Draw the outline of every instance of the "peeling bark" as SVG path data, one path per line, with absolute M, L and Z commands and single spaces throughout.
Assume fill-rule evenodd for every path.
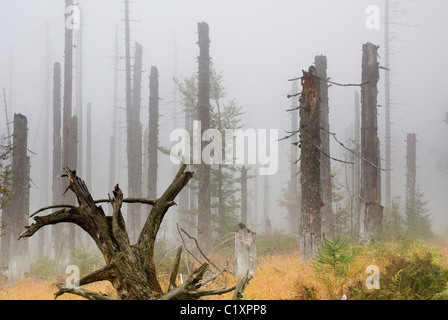
M 300 261 L 307 261 L 313 258 L 321 241 L 321 209 L 322 205 L 321 196 L 321 180 L 320 171 L 321 153 L 320 149 L 321 141 L 320 110 L 320 102 L 316 94 L 319 90 L 320 82 L 316 80 L 316 72 L 313 66 L 307 72 L 303 72 L 302 84 L 303 88 L 302 94 L 300 100 L 301 105 L 300 112 L 300 140 L 301 156 L 300 160 L 302 202 L 301 204 L 300 243 Z

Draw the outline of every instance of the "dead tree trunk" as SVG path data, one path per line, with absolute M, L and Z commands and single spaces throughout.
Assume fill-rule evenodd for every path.
M 298 185 L 298 147 L 296 143 L 291 143 L 290 158 L 290 179 L 288 188 L 289 194 L 292 198 L 291 202 L 288 206 L 288 219 L 289 233 L 294 234 L 298 231 L 300 210 L 299 204 Z M 291 132 L 297 132 L 298 128 L 298 123 L 299 119 L 298 114 L 298 103 L 297 99 L 292 99 L 291 118 Z M 292 84 L 292 94 L 298 93 L 298 82 L 296 79 Z
M 235 275 L 240 276 L 252 275 L 255 274 L 257 266 L 256 241 L 256 234 L 250 230 L 242 223 L 237 225 L 235 233 L 235 242 L 234 265 L 234 271 Z
M 22 227 L 28 223 L 29 217 L 30 160 L 27 154 L 28 150 L 27 144 L 28 136 L 27 118 L 20 114 L 15 114 L 14 119 L 13 147 L 12 162 L 12 168 L 13 176 L 12 181 L 11 216 L 3 222 L 8 225 L 11 231 L 11 236 L 8 275 L 8 282 L 11 284 L 23 278 L 30 271 L 29 250 L 29 241 L 18 241 Z
M 378 136 L 377 111 L 377 84 L 379 80 L 379 65 L 377 61 L 377 53 L 378 47 L 370 43 L 363 45 L 362 76 L 362 83 L 369 83 L 362 87 L 361 91 L 362 107 L 361 142 L 361 155 L 362 159 L 361 172 L 361 199 L 362 197 L 363 238 L 369 242 L 381 240 L 383 232 L 382 231 L 383 209 L 381 205 L 381 189 L 380 180 L 381 176 L 380 159 L 380 149 Z
M 44 117 L 43 126 L 42 152 L 43 156 L 42 155 L 43 164 L 41 168 L 41 184 L 44 191 L 41 204 L 43 205 L 49 202 L 50 196 L 50 147 L 49 143 L 50 139 L 50 125 L 51 91 L 51 72 L 50 45 L 49 23 L 47 20 L 46 27 L 46 50 L 45 73 L 45 92 L 43 106 L 43 113 Z M 47 249 L 46 236 L 46 230 L 42 230 L 38 235 L 37 255 L 37 259 L 42 259 L 46 254 Z
M 386 168 L 385 177 L 385 206 L 388 210 L 391 208 L 391 142 L 391 105 L 390 100 L 391 94 L 390 67 L 390 11 L 389 0 L 385 0 L 385 69 L 386 67 L 385 74 L 385 170 Z
M 88 103 L 87 110 L 87 122 L 86 143 L 86 181 L 89 188 L 92 188 L 92 107 L 91 103 Z
M 54 67 L 53 90 L 53 161 L 52 184 L 52 204 L 62 203 L 62 187 L 60 181 L 62 166 L 62 160 L 61 123 L 61 68 L 59 63 L 55 63 Z M 62 226 L 53 225 L 51 229 L 51 258 L 56 259 L 57 255 L 60 250 L 62 233 Z
M 62 137 L 62 167 L 70 166 L 71 160 L 74 156 L 73 152 L 76 152 L 76 146 L 71 145 L 72 140 L 71 136 L 73 128 L 71 127 L 72 123 L 72 107 L 73 85 L 73 29 L 67 26 L 65 27 L 65 47 L 64 70 L 64 91 L 63 114 L 63 121 L 62 128 L 63 132 Z M 69 264 L 70 254 L 69 250 L 70 246 L 70 241 L 68 237 L 64 236 L 61 239 L 61 246 L 57 258 L 59 272 L 65 272 L 65 268 Z M 73 204 L 76 200 L 71 194 L 66 194 L 62 196 L 64 203 Z M 66 0 L 66 9 L 73 5 L 73 0 Z M 66 22 L 70 17 L 70 13 L 66 10 L 65 17 Z M 64 234 L 69 234 L 70 230 L 64 230 Z M 60 190 L 61 194 L 64 190 Z
M 116 177 L 116 169 L 117 147 L 116 149 L 117 141 L 117 123 L 118 101 L 118 81 L 119 55 L 118 32 L 118 25 L 116 28 L 115 46 L 114 69 L 114 93 L 113 112 L 112 133 L 110 145 L 110 153 L 109 176 L 109 188 L 111 191 L 116 180 L 115 175 Z
M 241 223 L 245 225 L 249 224 L 248 223 L 248 192 L 247 185 L 248 177 L 247 173 L 249 169 L 247 169 L 244 165 L 241 171 Z
M 406 176 L 406 222 L 412 234 L 414 232 L 417 225 L 416 213 L 415 209 L 416 191 L 416 134 L 407 134 L 407 150 L 406 165 L 407 169 Z
M 359 240 L 361 227 L 360 220 L 361 200 L 360 195 L 361 173 L 361 162 L 360 158 L 356 155 L 360 154 L 361 143 L 360 134 L 361 133 L 360 126 L 360 114 L 361 110 L 360 105 L 360 97 L 359 92 L 355 92 L 355 150 L 356 154 L 353 158 L 354 166 L 354 172 L 353 176 L 354 180 L 353 186 L 354 198 L 353 229 L 352 236 L 356 244 Z
M 237 285 L 219 290 L 199 290 L 202 285 L 211 281 L 212 279 L 203 280 L 209 264 L 204 264 L 195 271 L 191 275 L 182 285 L 178 286 L 176 282 L 181 254 L 177 255 L 173 270 L 171 274 L 168 290 L 163 290 L 158 280 L 154 260 L 154 249 L 156 237 L 166 213 L 175 203 L 175 198 L 193 176 L 193 172 L 185 172 L 186 165 L 183 165 L 171 184 L 158 200 L 138 199 L 124 199 L 123 194 L 117 184 L 113 193 L 113 199 L 94 201 L 84 182 L 69 169 L 65 170 L 70 184 L 68 189 L 76 194 L 79 206 L 63 207 L 55 213 L 45 216 L 35 216 L 48 208 L 43 208 L 33 214 L 35 222 L 22 233 L 21 238 L 31 237 L 41 228 L 47 225 L 66 223 L 76 224 L 86 231 L 95 242 L 103 256 L 105 260 L 106 266 L 86 276 L 79 281 L 79 287 L 71 287 L 64 284 L 57 285 L 60 291 L 55 294 L 55 298 L 65 293 L 69 293 L 85 297 L 89 299 L 113 299 L 113 297 L 83 289 L 81 286 L 100 281 L 110 281 L 116 290 L 120 298 L 124 300 L 152 300 L 156 299 L 167 300 L 198 299 L 204 296 L 227 293 L 235 289 Z M 151 211 L 147 218 L 136 243 L 131 245 L 126 226 L 121 210 L 122 204 L 127 202 L 152 205 Z M 105 202 L 110 203 L 113 208 L 113 216 L 106 216 L 101 206 L 96 205 Z M 211 277 L 216 278 L 217 274 Z
M 148 198 L 153 199 L 157 197 L 157 188 L 158 157 L 159 135 L 159 87 L 158 76 L 159 78 L 158 70 L 155 66 L 151 68 L 150 82 L 149 115 L 149 127 L 148 154 L 149 162 L 147 182 L 148 192 Z
M 74 115 L 71 120 L 70 144 L 75 150 L 76 151 L 77 150 L 78 136 L 78 118 Z M 71 252 L 76 246 L 76 230 L 75 225 L 69 225 L 68 228 L 69 228 L 68 239 L 68 247 L 70 251 Z M 69 163 L 72 168 L 77 168 L 78 164 L 77 152 L 73 152 L 72 154 L 71 152 L 71 157 Z
M 321 242 L 321 178 L 320 173 L 321 149 L 320 151 L 321 141 L 320 110 L 318 93 L 321 81 L 317 81 L 315 68 L 311 66 L 308 72 L 303 71 L 302 84 L 302 91 L 300 101 L 300 140 L 301 156 L 300 160 L 301 182 L 301 222 L 299 231 L 300 241 L 300 261 L 308 261 L 313 258 Z
M 334 218 L 332 210 L 332 179 L 330 154 L 329 115 L 329 109 L 328 86 L 326 82 L 319 80 L 319 88 L 318 95 L 320 102 L 320 124 L 322 129 L 321 132 L 321 167 L 320 171 L 321 181 L 322 203 L 321 214 L 321 227 L 323 236 L 332 239 L 334 235 Z M 327 58 L 324 56 L 316 56 L 315 63 L 318 78 L 327 80 Z
M 201 137 L 206 130 L 210 128 L 210 56 L 209 51 L 210 47 L 209 28 L 207 23 L 203 22 L 198 24 L 200 54 L 199 59 L 198 88 L 198 117 L 201 124 Z M 201 156 L 201 164 L 199 165 L 198 176 L 199 191 L 198 198 L 198 240 L 201 247 L 205 253 L 210 253 L 212 249 L 212 235 L 211 212 L 211 202 L 210 185 L 211 169 L 210 165 L 206 164 Z M 207 141 L 201 141 L 202 146 L 201 151 L 207 146 Z
M 131 108 L 127 110 L 128 150 L 128 176 L 129 192 L 131 197 L 142 197 L 142 168 L 143 164 L 142 151 L 142 126 L 140 120 L 141 96 L 142 61 L 142 46 L 136 42 L 135 60 L 134 65 L 134 73 Z M 141 207 L 137 205 L 129 208 L 128 222 L 131 240 L 135 242 L 137 235 L 137 230 L 141 222 Z
M 272 224 L 269 215 L 270 208 L 269 189 L 269 176 L 265 174 L 264 178 L 263 197 L 263 223 L 264 233 L 269 236 L 272 232 Z

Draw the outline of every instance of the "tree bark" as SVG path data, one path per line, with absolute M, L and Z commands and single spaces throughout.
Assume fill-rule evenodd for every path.
M 367 83 L 361 90 L 362 111 L 361 138 L 361 154 L 362 158 L 361 175 L 361 188 L 363 228 L 363 232 L 362 237 L 369 242 L 382 240 L 383 234 L 382 230 L 383 208 L 381 205 L 381 187 L 380 180 L 381 176 L 380 165 L 380 149 L 378 136 L 377 111 L 377 84 L 379 80 L 379 65 L 377 61 L 377 53 L 378 47 L 370 43 L 363 45 L 362 76 L 362 83 Z
M 11 235 L 10 251 L 8 269 L 8 283 L 12 284 L 21 279 L 30 271 L 29 248 L 29 241 L 18 241 L 22 226 L 27 224 L 29 219 L 30 171 L 30 160 L 27 154 L 28 150 L 27 145 L 28 135 L 27 118 L 20 114 L 15 114 L 14 119 L 13 147 L 12 164 L 12 168 L 13 176 L 12 181 L 11 216 L 4 217 L 4 222 L 10 229 Z
M 251 275 L 255 274 L 257 266 L 256 241 L 256 234 L 247 228 L 245 224 L 241 223 L 237 225 L 235 232 L 235 252 L 234 271 L 235 275 L 240 276 Z
M 320 171 L 321 181 L 322 203 L 321 214 L 322 219 L 321 223 L 322 233 L 324 237 L 331 239 L 334 237 L 334 218 L 332 210 L 332 178 L 330 152 L 330 142 L 329 109 L 328 86 L 326 82 L 319 80 L 319 89 L 318 94 L 320 102 L 320 124 L 322 128 L 321 133 L 321 167 Z M 327 80 L 327 58 L 324 56 L 316 56 L 315 63 L 318 78 Z
M 132 101 L 131 108 L 127 109 L 128 155 L 128 176 L 129 194 L 133 197 L 142 197 L 142 169 L 143 165 L 142 150 L 142 126 L 140 120 L 141 96 L 142 61 L 142 46 L 136 42 L 135 60 L 134 65 L 134 78 L 132 94 Z M 129 209 L 128 221 L 131 241 L 135 241 L 137 236 L 137 230 L 141 223 L 141 207 L 137 205 L 138 206 L 131 206 Z
M 167 291 L 163 290 L 157 278 L 156 269 L 154 261 L 154 248 L 157 235 L 163 220 L 170 207 L 176 204 L 174 200 L 192 177 L 194 173 L 185 171 L 187 166 L 183 164 L 173 181 L 160 198 L 156 200 L 134 199 L 128 200 L 137 203 L 144 203 L 153 205 L 136 243 L 131 245 L 126 226 L 121 210 L 123 203 L 127 201 L 117 184 L 113 193 L 113 198 L 106 200 L 94 201 L 86 185 L 74 172 L 66 167 L 65 172 L 70 184 L 68 188 L 77 196 L 78 207 L 63 207 L 58 211 L 47 216 L 34 216 L 35 223 L 30 226 L 21 234 L 21 238 L 29 238 L 44 226 L 62 223 L 72 223 L 77 225 L 87 232 L 94 241 L 105 259 L 106 266 L 80 279 L 79 287 L 99 281 L 110 281 L 116 290 L 120 298 L 124 300 L 185 299 L 197 299 L 204 296 L 229 292 L 236 286 L 220 290 L 198 290 L 207 280 L 202 281 L 209 264 L 204 264 L 198 269 L 179 287 L 172 283 Z M 79 295 L 89 299 L 112 299 L 107 295 L 95 293 L 79 288 L 70 288 L 62 284 L 58 284 L 60 291 L 55 294 L 56 298 L 62 294 L 67 293 Z M 113 208 L 113 216 L 106 216 L 101 206 L 96 206 L 100 202 L 110 202 Z M 179 253 L 176 260 L 180 259 Z M 176 261 L 175 266 L 180 262 Z
M 299 231 L 300 241 L 300 261 L 308 261 L 312 259 L 317 251 L 321 241 L 321 208 L 322 204 L 321 195 L 321 180 L 320 172 L 321 152 L 320 148 L 321 144 L 320 105 L 318 94 L 321 81 L 317 81 L 316 76 L 316 71 L 314 67 L 310 67 L 308 72 L 303 71 L 302 84 L 302 94 L 300 100 L 300 140 L 301 156 L 300 160 L 301 182 L 301 222 Z
M 209 52 L 210 48 L 209 27 L 206 22 L 198 23 L 199 45 L 200 49 L 198 83 L 198 117 L 201 124 L 201 138 L 206 130 L 210 128 L 210 56 Z M 212 234 L 211 211 L 211 203 L 210 184 L 211 170 L 210 165 L 206 164 L 201 156 L 201 163 L 198 172 L 198 185 L 199 189 L 198 200 L 198 240 L 202 249 L 206 254 L 211 252 L 212 248 Z M 201 141 L 201 151 L 207 146 L 207 141 Z

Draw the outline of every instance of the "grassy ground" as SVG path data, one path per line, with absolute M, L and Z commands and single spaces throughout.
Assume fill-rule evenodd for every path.
M 358 249 L 351 262 L 344 266 L 342 273 L 337 273 L 330 268 L 318 271 L 312 263 L 298 263 L 299 255 L 298 251 L 292 251 L 280 253 L 267 253 L 258 258 L 258 265 L 256 276 L 251 281 L 244 293 L 245 299 L 266 300 L 316 300 L 339 299 L 345 294 L 350 299 L 397 299 L 401 300 L 416 299 L 448 299 L 447 285 L 448 281 L 448 247 L 425 244 L 418 242 L 409 242 L 402 244 L 388 244 Z M 64 279 L 42 280 L 27 278 L 9 287 L 4 285 L 0 286 L 0 300 L 45 300 L 52 299 L 56 289 L 55 284 Z M 366 268 L 370 265 L 377 265 L 381 271 L 381 290 L 367 290 L 364 285 L 367 277 Z M 107 282 L 103 282 L 90 285 L 84 288 L 94 291 L 115 295 L 113 287 Z M 213 288 L 221 287 L 234 284 L 236 280 L 230 274 L 220 278 Z M 232 293 L 217 297 L 211 297 L 208 299 L 232 299 Z M 70 295 L 64 295 L 58 299 L 76 300 L 80 298 Z M 221 260 L 220 264 L 225 263 L 226 259 L 222 257 L 213 257 L 214 261 Z M 162 276 L 161 281 L 162 285 L 166 286 L 166 277 Z

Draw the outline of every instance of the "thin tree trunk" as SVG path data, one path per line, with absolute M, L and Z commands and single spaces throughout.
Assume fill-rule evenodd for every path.
M 265 174 L 264 178 L 263 199 L 263 217 L 264 233 L 269 236 L 272 232 L 272 224 L 269 215 L 270 206 L 269 199 L 269 176 Z
M 362 83 L 370 82 L 361 88 L 362 101 L 361 155 L 362 156 L 361 177 L 362 180 L 361 188 L 363 227 L 363 238 L 368 242 L 382 240 L 383 234 L 382 230 L 383 208 L 381 205 L 381 186 L 379 182 L 381 177 L 380 164 L 380 149 L 378 136 L 377 113 L 377 85 L 379 78 L 379 65 L 377 61 L 377 53 L 378 47 L 370 43 L 363 46 L 362 77 Z
M 330 140 L 329 113 L 329 109 L 328 86 L 325 82 L 320 80 L 318 94 L 320 102 L 320 124 L 322 128 L 321 133 L 321 167 L 320 171 L 321 181 L 322 203 L 321 214 L 321 227 L 323 236 L 330 239 L 334 239 L 334 218 L 332 210 L 332 178 L 330 152 Z M 316 56 L 315 61 L 315 65 L 318 76 L 322 79 L 327 79 L 327 58 L 324 56 Z
M 301 222 L 299 231 L 300 241 L 300 261 L 308 261 L 312 259 L 317 251 L 321 241 L 321 180 L 320 172 L 321 152 L 320 148 L 321 144 L 320 105 L 318 94 L 321 81 L 316 81 L 316 71 L 314 67 L 310 67 L 309 71 L 304 73 L 302 79 L 302 84 L 303 88 L 302 92 L 300 114 L 300 134 L 301 156 L 300 160 L 301 182 Z
M 248 176 L 247 174 L 249 169 L 247 169 L 244 165 L 241 171 L 241 223 L 242 223 L 247 226 L 248 224 L 248 193 L 247 184 Z
M 71 120 L 70 144 L 71 148 L 75 151 L 71 153 L 71 157 L 69 162 L 69 166 L 72 168 L 77 168 L 78 164 L 77 152 L 78 134 L 78 120 L 76 116 L 73 116 Z M 75 249 L 77 241 L 76 240 L 76 226 L 74 225 L 69 225 L 68 228 L 69 228 L 68 241 L 68 247 L 70 251 L 70 252 L 74 249 Z
M 116 148 L 117 142 L 117 123 L 118 101 L 118 79 L 119 57 L 118 32 L 118 25 L 116 28 L 115 48 L 114 71 L 114 93 L 113 112 L 112 133 L 110 145 L 110 153 L 109 176 L 109 190 L 113 190 L 116 179 L 116 170 L 117 146 Z
M 209 52 L 210 48 L 209 27 L 207 23 L 203 22 L 198 24 L 200 54 L 199 58 L 198 103 L 198 117 L 201 124 L 201 137 L 206 130 L 210 128 L 210 56 Z M 212 234 L 211 211 L 211 201 L 210 186 L 211 168 L 201 159 L 198 172 L 198 184 L 199 189 L 198 200 L 198 237 L 199 245 L 206 254 L 211 252 L 212 248 Z M 207 146 L 207 141 L 201 141 L 202 146 L 201 151 Z
M 61 181 L 60 177 L 62 173 L 62 153 L 61 130 L 62 127 L 61 122 L 61 67 L 59 63 L 55 63 L 54 66 L 53 91 L 53 161 L 52 184 L 52 203 L 57 204 L 62 202 L 62 186 L 60 182 Z M 60 250 L 63 225 L 55 225 L 51 227 L 51 258 L 56 259 L 57 254 Z
M 298 187 L 298 147 L 295 143 L 291 143 L 290 158 L 290 177 L 288 189 L 288 193 L 292 198 L 292 202 L 288 206 L 288 219 L 289 233 L 294 234 L 298 231 L 300 210 L 299 202 Z M 291 109 L 293 110 L 291 113 L 291 132 L 297 132 L 298 128 L 298 103 L 297 99 L 292 99 L 292 104 Z M 292 90 L 291 94 L 296 94 L 298 91 L 298 80 L 292 82 Z
M 407 150 L 406 165 L 407 169 L 406 178 L 406 209 L 407 223 L 412 232 L 417 225 L 415 209 L 416 193 L 416 141 L 416 134 L 407 134 Z
M 44 127 L 43 129 L 42 150 L 43 158 L 42 156 L 43 163 L 41 173 L 41 183 L 43 191 L 42 203 L 40 204 L 44 205 L 50 201 L 50 171 L 49 167 L 50 159 L 49 151 L 50 131 L 50 123 L 51 93 L 51 71 L 50 48 L 50 43 L 49 24 L 47 20 L 46 27 L 46 46 L 45 91 L 43 109 L 44 119 L 43 123 Z M 46 230 L 44 229 L 38 233 L 37 259 L 42 259 L 46 253 Z
M 88 102 L 87 111 L 87 124 L 86 145 L 86 182 L 89 188 L 92 188 L 92 104 Z
M 148 199 L 156 199 L 157 195 L 158 165 L 158 157 L 159 135 L 159 85 L 158 78 L 159 76 L 157 67 L 152 67 L 151 70 L 150 80 L 149 117 L 149 129 L 148 152 L 149 164 L 147 181 L 148 193 Z
M 142 61 L 142 46 L 136 42 L 135 60 L 134 65 L 134 76 L 131 107 L 127 114 L 128 144 L 128 173 L 129 195 L 132 197 L 142 197 L 142 169 L 143 165 L 142 148 L 142 126 L 140 120 L 141 96 Z M 137 230 L 141 222 L 141 207 L 137 205 L 129 208 L 128 221 L 129 221 L 131 241 L 135 241 L 137 236 Z
M 356 243 L 360 240 L 359 239 L 361 228 L 361 200 L 360 196 L 361 174 L 361 159 L 357 156 L 353 156 L 354 168 L 354 182 L 353 186 L 354 192 L 354 201 L 353 234 L 353 238 Z M 360 97 L 359 92 L 355 92 L 355 150 L 357 155 L 359 155 L 361 150 L 360 125 L 360 116 L 361 112 L 360 103 Z
M 385 69 L 386 67 L 385 74 L 385 170 L 386 168 L 385 177 L 385 207 L 389 210 L 391 207 L 391 117 L 391 108 L 390 103 L 391 89 L 390 74 L 389 70 L 390 66 L 390 13 L 389 0 L 385 0 Z
M 65 47 L 64 70 L 64 91 L 63 114 L 63 121 L 62 128 L 63 132 L 62 137 L 62 166 L 65 167 L 70 166 L 70 160 L 74 155 L 76 148 L 70 144 L 71 141 L 72 110 L 73 80 L 73 29 L 66 27 L 65 30 Z M 58 269 L 60 273 L 65 272 L 65 268 L 69 264 L 70 256 L 69 247 L 70 249 L 70 239 L 66 236 L 61 237 L 61 248 L 59 257 L 57 257 L 58 265 Z M 64 203 L 70 204 L 74 204 L 76 200 L 74 195 L 66 193 L 66 194 L 62 196 Z M 73 0 L 65 0 L 66 8 L 73 5 Z M 68 226 L 64 226 L 64 234 L 69 234 Z M 70 13 L 65 12 L 65 22 L 69 17 Z M 64 189 L 59 192 L 63 193 Z

